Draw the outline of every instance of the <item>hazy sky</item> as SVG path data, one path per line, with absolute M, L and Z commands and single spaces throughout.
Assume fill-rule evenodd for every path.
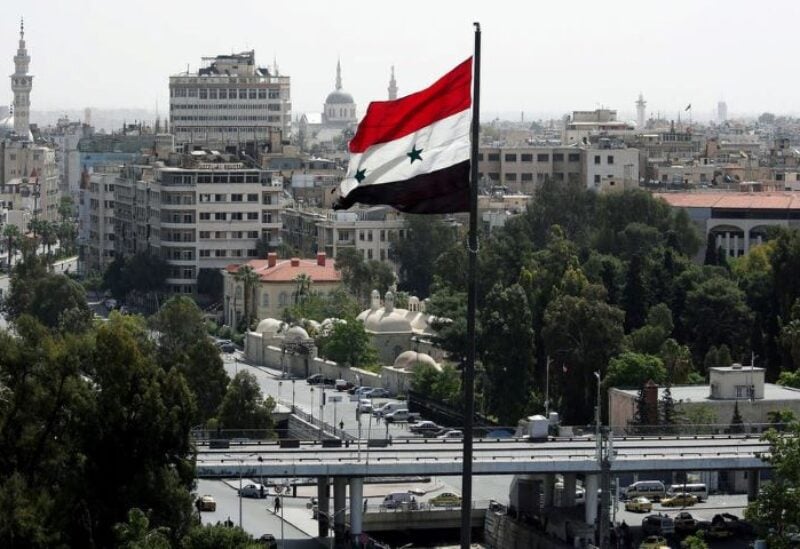
M 162 116 L 168 112 L 168 76 L 199 65 L 201 57 L 255 48 L 258 64 L 270 66 L 275 55 L 282 73 L 292 76 L 293 113 L 320 111 L 326 94 L 333 89 L 337 56 L 342 60 L 344 88 L 354 95 L 361 113 L 371 99 L 386 99 L 390 65 L 395 65 L 401 95 L 425 86 L 472 53 L 472 21 L 479 20 L 483 27 L 482 113 L 556 115 L 575 109 L 592 109 L 601 105 L 618 109 L 623 117 L 632 117 L 637 94 L 643 92 L 650 111 L 674 114 L 691 102 L 695 119 L 710 117 L 723 97 L 731 115 L 764 112 L 798 112 L 797 25 L 800 3 L 794 0 L 752 2 L 736 0 L 604 1 L 479 1 L 405 0 L 401 2 L 369 1 L 237 0 L 232 2 L 201 0 L 27 0 L 23 2 L 3 1 L 0 10 L 0 55 L 7 75 L 12 73 L 20 16 L 24 16 L 34 82 L 32 109 L 43 110 L 91 107 L 154 109 L 157 101 Z M 12 101 L 8 79 L 0 105 Z

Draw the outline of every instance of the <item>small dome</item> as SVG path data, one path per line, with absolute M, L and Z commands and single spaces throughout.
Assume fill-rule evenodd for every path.
M 354 104 L 355 102 L 352 96 L 348 93 L 340 89 L 332 92 L 327 96 L 325 103 L 328 104 Z
M 383 309 L 376 311 L 368 311 L 363 320 L 365 325 L 365 329 L 374 333 L 412 333 L 412 328 L 410 322 L 406 319 L 404 315 L 396 310 L 387 312 Z
M 276 334 L 282 330 L 283 324 L 282 322 L 276 319 L 272 318 L 267 318 L 260 321 L 255 331 L 259 333 L 263 333 Z
M 292 326 L 286 333 L 286 340 L 293 340 L 302 341 L 310 339 L 310 338 L 306 330 L 299 326 Z
M 398 368 L 408 369 L 412 369 L 419 365 L 426 364 L 441 372 L 441 368 L 430 355 L 424 353 L 420 353 L 416 351 L 409 350 L 398 355 L 394 362 L 394 366 Z

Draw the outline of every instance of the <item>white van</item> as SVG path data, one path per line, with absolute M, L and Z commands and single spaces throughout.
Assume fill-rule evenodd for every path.
M 674 484 L 669 487 L 668 492 L 671 494 L 684 492 L 697 496 L 698 501 L 705 501 L 708 497 L 708 490 L 706 485 L 702 483 L 689 483 L 685 484 Z
M 386 495 L 381 505 L 382 508 L 389 509 L 406 508 L 415 510 L 419 507 L 415 497 L 408 492 L 394 492 Z
M 407 408 L 407 403 L 395 402 L 387 403 L 373 411 L 373 415 L 380 417 L 398 410 Z
M 629 485 L 625 491 L 625 499 L 632 499 L 638 497 L 646 497 L 652 501 L 657 501 L 663 498 L 666 494 L 666 489 L 663 482 L 655 480 L 649 480 L 645 481 L 639 481 Z

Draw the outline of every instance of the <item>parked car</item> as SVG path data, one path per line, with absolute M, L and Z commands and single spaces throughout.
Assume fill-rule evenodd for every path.
M 675 531 L 679 533 L 692 533 L 697 530 L 697 520 L 688 512 L 683 511 L 677 514 L 674 518 L 674 523 Z
M 368 399 L 360 399 L 357 405 L 357 410 L 356 410 L 358 414 L 368 413 L 372 413 L 372 402 Z
M 439 433 L 443 428 L 432 421 L 424 420 L 426 421 L 420 421 L 410 426 L 409 429 L 411 432 L 421 434 L 425 436 L 430 436 Z
M 660 514 L 653 514 L 644 518 L 642 522 L 642 531 L 644 535 L 669 535 L 673 534 L 675 530 L 674 526 L 674 522 L 672 518 L 668 516 Z
M 437 439 L 463 439 L 463 435 L 462 431 L 458 430 L 449 430 L 444 433 L 437 436 Z
M 389 398 L 393 395 L 388 389 L 382 388 L 375 388 L 368 392 L 363 395 L 364 397 L 369 398 Z
M 661 536 L 649 536 L 642 541 L 639 546 L 640 549 L 669 549 L 669 545 L 666 539 Z
M 749 536 L 754 534 L 755 530 L 752 524 L 729 513 L 725 513 L 715 514 L 711 521 L 712 525 L 721 525 L 733 534 L 737 534 L 739 536 Z M 796 541 L 800 541 L 800 537 L 799 535 Z
M 221 351 L 228 354 L 233 353 L 236 351 L 236 346 L 232 343 L 227 343 L 220 346 Z
M 429 500 L 429 502 L 432 506 L 441 507 L 456 507 L 461 505 L 461 497 L 455 494 L 448 492 L 443 492 L 434 497 Z
M 652 502 L 645 497 L 638 497 L 633 499 L 626 501 L 625 506 L 626 511 L 637 512 L 652 512 Z
M 218 347 L 220 347 L 226 344 L 231 344 L 232 342 L 231 340 L 227 339 L 218 339 L 214 341 L 214 344 Z
M 266 486 L 261 484 L 250 483 L 242 487 L 238 492 L 242 497 L 257 498 L 265 498 L 268 494 L 268 490 Z
M 362 386 L 355 389 L 352 394 L 356 395 L 360 398 L 366 398 L 365 394 L 373 390 L 375 388 L 367 386 L 366 386 Z
M 273 534 L 263 534 L 258 540 L 259 544 L 260 544 L 267 549 L 278 549 L 278 544 L 276 539 Z
M 383 501 L 380 505 L 382 508 L 389 509 L 395 509 L 406 506 L 411 509 L 414 510 L 418 509 L 418 504 L 415 497 L 408 492 L 396 492 L 386 495 Z
M 198 510 L 202 512 L 203 511 L 213 512 L 216 511 L 216 502 L 211 495 L 203 495 L 197 499 L 196 504 Z
M 343 379 L 337 379 L 334 384 L 334 388 L 338 391 L 347 391 L 354 386 L 353 385 L 352 383 Z
M 325 384 L 326 385 L 333 385 L 334 381 L 330 379 L 325 377 L 321 374 L 313 374 L 307 378 L 307 383 L 311 385 Z
M 396 410 L 393 412 L 385 414 L 384 419 L 387 422 L 410 422 L 412 423 L 416 421 L 420 418 L 420 414 L 409 412 L 406 408 L 402 408 Z
M 407 404 L 403 402 L 389 402 L 373 410 L 373 416 L 380 417 L 387 414 L 394 412 L 398 410 L 407 408 Z M 370 398 L 365 396 L 364 398 Z
M 677 493 L 672 495 L 661 500 L 661 505 L 666 507 L 689 506 L 696 504 L 698 500 L 696 496 L 692 494 L 684 493 Z

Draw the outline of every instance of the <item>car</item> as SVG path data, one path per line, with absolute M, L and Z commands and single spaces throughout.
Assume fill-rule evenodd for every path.
M 429 436 L 439 433 L 443 428 L 432 421 L 424 420 L 410 426 L 409 429 L 411 432 L 421 434 L 425 436 Z
M 199 512 L 205 511 L 212 512 L 216 511 L 216 507 L 217 505 L 215 500 L 211 495 L 207 495 L 207 494 L 200 497 L 196 500 L 196 506 Z
M 642 533 L 645 535 L 669 535 L 673 534 L 675 530 L 674 526 L 674 522 L 672 518 L 666 515 L 660 514 L 652 514 L 654 515 L 649 515 L 642 520 Z
M 684 511 L 677 514 L 673 519 L 676 532 L 681 533 L 692 533 L 697 530 L 698 522 L 690 513 Z
M 313 374 L 307 378 L 307 383 L 311 385 L 325 384 L 326 385 L 333 385 L 335 381 L 325 377 L 321 374 Z
M 652 535 L 647 537 L 640 543 L 639 548 L 642 549 L 669 549 L 669 545 L 667 541 L 663 536 Z
M 258 539 L 258 543 L 267 549 L 278 549 L 278 542 L 273 534 L 264 534 Z
M 684 493 L 677 493 L 672 495 L 661 500 L 661 505 L 667 507 L 690 506 L 696 504 L 698 500 L 696 496 L 692 494 Z
M 235 352 L 236 350 L 236 346 L 232 343 L 227 343 L 220 346 L 220 350 L 225 353 L 230 354 Z
M 443 492 L 434 497 L 429 500 L 430 505 L 437 507 L 456 507 L 461 505 L 461 497 L 453 493 L 447 492 Z
M 265 498 L 268 494 L 268 490 L 266 486 L 262 484 L 251 483 L 242 487 L 238 492 L 242 497 L 255 498 Z
M 745 520 L 740 519 L 734 515 L 724 512 L 713 516 L 711 524 L 723 527 L 732 533 L 742 537 L 750 536 L 756 533 L 752 524 Z M 800 541 L 800 537 L 799 535 L 796 541 Z
M 217 339 L 219 340 L 215 340 L 214 344 L 218 347 L 221 347 L 226 344 L 231 344 L 232 342 L 231 340 L 227 339 Z
M 463 439 L 463 435 L 462 431 L 458 430 L 449 430 L 444 433 L 437 436 L 436 439 Z
M 357 405 L 357 410 L 356 410 L 358 414 L 371 413 L 372 411 L 372 402 L 368 399 L 360 399 Z
M 353 385 L 352 383 L 343 379 L 337 379 L 334 384 L 334 388 L 338 391 L 347 391 L 354 386 Z
M 412 423 L 418 420 L 420 416 L 418 413 L 413 413 L 408 410 L 404 408 L 402 408 L 389 413 L 384 415 L 384 419 L 387 423 L 394 422 L 407 422 Z
M 353 394 L 360 398 L 366 398 L 365 394 L 373 390 L 375 388 L 366 386 L 362 386 L 355 389 L 352 394 Z
M 638 497 L 632 499 L 625 502 L 625 510 L 633 512 L 652 512 L 652 504 L 650 500 L 645 497 Z
M 362 395 L 366 398 L 388 398 L 392 396 L 392 393 L 388 389 L 382 388 L 376 388 L 369 391 Z

